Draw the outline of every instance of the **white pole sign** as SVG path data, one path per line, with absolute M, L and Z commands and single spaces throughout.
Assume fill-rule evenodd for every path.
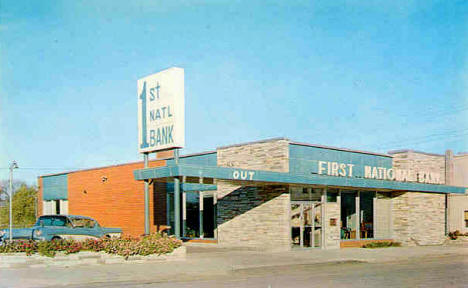
M 185 139 L 184 134 L 184 70 L 181 68 L 173 67 L 138 80 L 137 82 L 138 90 L 138 119 L 139 141 L 139 152 L 142 153 L 183 147 Z

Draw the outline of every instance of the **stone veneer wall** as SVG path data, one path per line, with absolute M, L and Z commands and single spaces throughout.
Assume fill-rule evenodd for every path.
M 217 218 L 218 224 L 217 230 L 218 244 L 228 246 L 253 246 L 261 248 L 283 250 L 290 249 L 290 230 L 289 219 L 290 199 L 289 192 L 286 186 L 265 186 L 249 187 L 246 181 L 244 186 L 223 180 L 217 180 L 218 212 Z M 270 140 L 217 148 L 217 166 L 282 172 L 289 172 L 289 141 L 285 139 L 274 139 Z
M 449 222 L 448 228 L 449 232 L 453 232 L 457 230 L 463 233 L 468 233 L 468 228 L 465 223 L 465 214 L 464 216 L 465 211 L 468 211 L 468 194 L 460 195 L 449 195 L 449 207 L 450 207 L 448 216 Z
M 405 245 L 415 245 L 410 239 L 410 223 L 411 219 L 410 218 L 409 193 L 400 192 L 392 194 L 392 208 L 391 212 L 393 220 L 392 227 L 392 238 L 396 241 L 403 243 Z
M 393 167 L 398 169 L 411 170 L 414 174 L 414 178 L 417 172 L 434 172 L 439 174 L 440 176 L 441 183 L 445 183 L 445 156 L 443 155 L 421 153 L 412 151 L 404 151 L 406 152 L 393 153 Z M 412 179 L 413 181 L 416 179 Z
M 323 248 L 328 249 L 336 249 L 340 248 L 340 241 L 341 233 L 340 217 L 341 209 L 339 197 L 338 196 L 337 202 L 333 203 L 325 203 L 325 214 L 324 218 L 325 238 L 325 244 Z M 336 225 L 334 226 L 329 225 L 332 218 L 336 219 Z
M 245 169 L 250 169 L 271 171 L 278 172 L 289 172 L 289 141 L 285 139 L 272 139 L 274 140 L 249 143 L 244 145 L 239 145 L 223 147 L 217 149 L 217 165 L 223 167 L 233 167 Z
M 391 193 L 378 192 L 374 201 L 374 206 L 375 204 L 374 211 L 375 211 L 374 216 L 374 221 L 375 225 L 374 230 L 374 237 L 378 239 L 390 239 L 392 236 L 392 197 Z
M 406 193 L 393 193 L 393 205 L 392 209 L 393 215 L 393 233 L 394 239 L 408 245 L 430 245 L 441 244 L 445 238 L 445 194 L 414 192 Z M 396 168 L 410 170 L 415 174 L 421 171 L 438 172 L 442 184 L 446 182 L 446 163 L 445 155 L 430 154 L 413 151 L 403 151 L 405 152 L 393 153 L 393 166 Z
M 445 239 L 445 195 L 432 193 L 408 192 L 406 193 L 393 193 L 392 214 L 393 212 L 393 239 L 397 241 L 401 242 L 405 245 L 433 245 L 442 244 Z
M 468 228 L 465 223 L 465 211 L 468 211 L 468 158 L 468 154 L 464 153 L 466 154 L 456 155 L 452 157 L 452 181 L 449 185 L 459 186 L 463 187 L 467 187 L 467 189 L 464 195 L 454 195 L 456 194 L 449 195 L 449 201 L 448 205 L 449 209 L 448 216 L 448 228 L 449 232 L 453 232 L 457 230 L 463 233 L 468 233 Z
M 284 186 L 266 186 L 262 187 L 248 186 L 242 186 L 222 198 L 218 200 L 218 244 L 226 246 L 242 246 L 257 247 L 272 250 L 286 250 L 290 248 L 289 232 L 289 208 L 290 204 L 289 197 L 288 188 Z

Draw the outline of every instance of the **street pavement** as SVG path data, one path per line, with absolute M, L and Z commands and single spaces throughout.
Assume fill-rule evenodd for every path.
M 351 287 L 376 285 L 394 287 L 468 287 L 467 271 L 468 243 L 459 245 L 370 249 L 355 248 L 336 250 L 297 250 L 286 252 L 274 252 L 254 251 L 243 249 L 226 249 L 209 246 L 198 246 L 188 247 L 187 259 L 183 261 L 137 264 L 116 264 L 63 267 L 8 269 L 0 269 L 0 287 L 270 287 L 299 287 L 324 286 Z
M 412 287 L 468 287 L 468 263 L 465 256 L 440 256 L 436 257 L 424 257 L 417 260 L 407 260 L 402 262 L 384 263 L 358 263 L 316 264 L 254 268 L 234 271 L 228 275 L 207 277 L 203 280 L 175 280 L 162 283 L 148 281 L 144 282 L 128 282 L 104 283 L 82 286 L 68 286 L 75 288 L 93 287 L 100 288 L 109 287 L 154 288 L 191 287 L 224 287 L 228 288 L 247 287 L 251 288 L 302 287 Z

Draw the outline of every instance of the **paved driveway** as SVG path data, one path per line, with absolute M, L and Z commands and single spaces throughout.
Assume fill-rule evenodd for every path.
M 80 287 L 110 285 L 104 287 L 140 285 L 167 282 L 178 286 L 189 285 L 179 281 L 194 281 L 195 285 L 202 285 L 200 280 L 220 281 L 221 285 L 246 285 L 250 283 L 262 284 L 277 278 L 280 284 L 287 284 L 287 280 L 300 286 L 311 281 L 336 281 L 340 285 L 354 285 L 354 283 L 361 283 L 359 279 L 372 279 L 373 283 L 393 284 L 392 278 L 404 280 L 413 274 L 426 278 L 435 275 L 442 280 L 434 280 L 434 283 L 442 284 L 460 280 L 462 276 L 467 274 L 468 244 L 456 246 L 410 247 L 375 249 L 307 250 L 271 253 L 246 249 L 226 249 L 212 246 L 204 247 L 189 247 L 186 261 L 139 264 L 91 265 L 87 266 L 10 269 L 0 269 L 0 287 L 41 287 L 52 286 L 63 287 L 76 284 Z M 216 285 L 209 281 L 206 285 Z M 355 272 L 347 274 L 347 270 Z M 250 286 L 254 287 L 269 287 L 267 286 Z M 371 274 L 361 274 L 367 271 Z M 291 285 L 277 287 L 291 287 Z
M 135 288 L 152 287 L 158 288 L 189 287 L 211 287 L 215 288 L 222 287 L 230 288 L 247 287 L 251 288 L 258 287 L 266 288 L 285 287 L 291 288 L 316 287 L 409 287 L 467 287 L 468 279 L 468 260 L 462 256 L 440 256 L 436 257 L 421 258 L 417 261 L 412 260 L 395 263 L 382 263 L 378 264 L 362 263 L 347 263 L 337 264 L 281 266 L 238 270 L 224 276 L 212 276 L 211 279 L 199 280 L 172 281 L 161 283 L 148 281 L 140 283 L 136 282 L 104 283 L 82 286 L 78 285 L 73 287 L 131 287 Z

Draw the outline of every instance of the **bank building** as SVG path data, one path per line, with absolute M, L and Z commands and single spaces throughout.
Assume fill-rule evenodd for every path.
M 312 248 L 331 249 L 343 247 L 358 247 L 368 242 L 396 240 L 404 245 L 431 245 L 444 243 L 448 232 L 458 230 L 464 234 L 468 228 L 468 154 L 453 154 L 450 150 L 441 155 L 408 150 L 394 151 L 385 154 L 296 142 L 282 137 L 221 147 L 213 151 L 179 156 L 179 149 L 185 146 L 185 117 L 184 68 L 172 67 L 137 80 L 139 152 L 143 154 L 144 161 L 43 176 L 39 177 L 39 214 L 70 214 L 91 216 L 107 227 L 121 227 L 124 234 L 136 236 L 158 231 L 168 233 L 186 241 L 202 242 L 227 247 L 252 247 L 271 250 L 287 250 L 296 248 Z
M 458 230 L 463 233 L 468 232 L 468 154 L 453 154 L 450 150 L 442 155 L 409 150 L 391 151 L 386 154 L 294 142 L 284 137 L 220 147 L 212 151 L 175 157 L 174 150 L 160 151 L 148 160 L 146 169 L 143 162 L 139 162 L 40 176 L 38 180 L 39 188 L 39 214 L 73 214 L 91 216 L 107 227 L 122 227 L 124 234 L 136 236 L 161 230 L 187 241 L 199 242 L 226 247 L 252 247 L 271 250 L 286 250 L 298 248 L 313 248 L 330 249 L 360 246 L 368 242 L 392 240 L 407 245 L 435 245 L 444 243 L 448 232 Z M 145 200 L 144 185 L 149 187 L 149 197 Z

